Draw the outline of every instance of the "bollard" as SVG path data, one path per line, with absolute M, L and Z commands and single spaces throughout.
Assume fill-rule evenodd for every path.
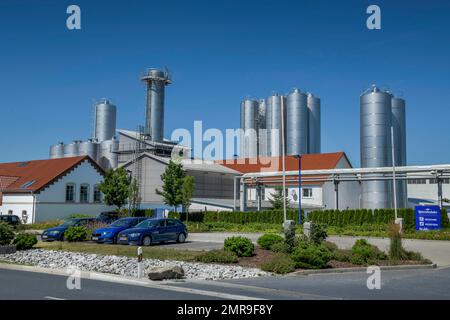
M 138 257 L 138 278 L 139 280 L 142 276 L 143 271 L 142 268 L 142 259 L 143 261 L 142 252 L 142 247 L 138 247 L 137 251 Z
M 311 222 L 304 222 L 303 227 L 303 231 L 304 235 L 308 238 L 310 238 Z
M 395 220 L 395 224 L 398 224 L 399 226 L 399 230 L 401 234 L 403 230 L 403 218 L 398 218 L 396 219 Z

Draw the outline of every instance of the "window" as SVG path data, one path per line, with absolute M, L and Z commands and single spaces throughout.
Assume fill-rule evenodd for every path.
M 312 198 L 312 189 L 310 188 L 303 188 L 302 191 L 302 198 Z
M 29 187 L 35 183 L 37 181 L 35 180 L 30 180 L 32 181 L 28 181 L 21 185 L 20 188 L 24 189 Z
M 426 184 L 426 181 L 428 180 L 424 179 L 410 179 L 412 180 L 408 180 L 408 184 Z
M 97 202 L 101 202 L 101 192 L 99 186 L 100 185 L 96 185 L 94 186 L 93 197 L 93 201 L 99 203 Z
M 67 184 L 66 187 L 66 202 L 74 202 L 75 200 L 75 185 L 73 184 Z
M 443 180 L 443 184 L 450 184 L 450 179 L 448 178 L 444 178 Z
M 431 179 L 429 179 L 429 184 L 437 184 L 437 179 L 435 178 Z
M 80 185 L 80 202 L 84 203 L 88 203 L 89 201 L 89 185 L 85 184 L 81 184 L 83 185 Z
M 8 215 L 12 215 L 13 213 L 13 211 L 12 210 L 8 210 Z

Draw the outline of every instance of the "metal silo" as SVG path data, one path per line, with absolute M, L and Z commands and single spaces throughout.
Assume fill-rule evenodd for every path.
M 269 139 L 269 143 L 268 155 L 274 157 L 281 156 L 282 148 L 282 137 L 281 132 L 283 119 L 285 118 L 281 111 L 281 104 L 283 100 L 285 107 L 286 103 L 285 97 L 278 95 L 272 95 L 266 99 L 267 110 L 266 121 Z
M 244 105 L 244 101 L 241 101 L 240 106 L 240 125 L 241 133 L 239 137 L 240 140 L 239 145 L 239 154 L 240 158 L 245 158 L 245 145 L 244 140 L 245 142 L 244 135 L 244 124 L 245 120 Z
M 405 100 L 400 98 L 393 97 L 391 101 L 392 105 L 392 124 L 394 136 L 395 166 L 407 166 L 406 153 L 406 123 Z M 407 204 L 407 191 L 406 180 L 398 180 L 396 184 L 397 194 L 397 201 L 398 207 L 402 208 L 406 208 Z
M 295 155 L 307 153 L 308 135 L 308 119 L 307 96 L 298 89 L 294 89 L 287 97 L 286 102 L 286 155 Z
M 80 141 L 76 140 L 71 143 L 64 146 L 64 157 L 75 157 L 79 155 L 79 147 Z
M 79 145 L 79 150 L 78 154 L 81 156 L 82 155 L 87 155 L 96 162 L 97 156 L 98 144 L 96 143 L 91 139 L 90 140 L 82 142 Z
M 258 111 L 259 109 L 258 128 L 258 156 L 263 157 L 267 156 L 267 140 L 266 119 L 266 103 L 264 99 L 260 99 L 258 103 L 259 104 Z
M 165 86 L 171 83 L 170 77 L 167 72 L 162 71 L 155 69 L 150 69 L 147 74 L 141 77 L 141 81 L 145 82 L 147 86 L 146 120 L 146 134 L 150 135 L 151 140 L 156 141 L 163 141 L 164 137 L 164 108 L 165 90 Z
M 392 95 L 381 90 L 374 86 L 361 95 L 360 100 L 360 139 L 361 167 L 365 168 L 376 167 L 384 167 L 392 165 L 390 134 L 391 120 L 392 117 L 391 102 Z M 372 181 L 364 181 L 362 184 L 362 207 L 370 209 L 383 208 L 391 208 L 391 191 L 389 180 L 375 180 L 379 176 L 373 174 L 363 176 L 369 178 L 376 178 Z
M 50 159 L 61 158 L 65 157 L 64 156 L 64 144 L 63 142 L 59 142 L 59 143 L 50 147 Z
M 95 104 L 95 110 L 94 138 L 101 142 L 106 140 L 110 140 L 115 135 L 116 125 L 116 114 L 117 110 L 116 106 L 112 104 L 109 100 L 103 99 Z
M 311 93 L 307 93 L 308 118 L 308 153 L 315 154 L 321 153 L 321 105 L 320 98 L 316 97 Z
M 100 154 L 98 158 L 98 162 L 103 169 L 117 168 L 118 164 L 118 155 L 117 151 L 118 151 L 119 142 L 114 136 L 113 139 L 104 141 L 100 143 Z
M 243 101 L 244 115 L 244 131 L 245 129 L 244 137 L 244 154 L 246 158 L 252 158 L 258 156 L 258 147 L 257 134 L 258 124 L 259 110 L 259 106 L 258 102 L 254 100 L 247 99 Z

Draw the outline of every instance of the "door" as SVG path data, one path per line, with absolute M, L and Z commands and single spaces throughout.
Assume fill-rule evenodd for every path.
M 168 221 L 167 219 L 166 233 L 169 241 L 170 240 L 177 240 L 179 226 L 175 220 L 169 219 Z
M 167 241 L 168 239 L 168 237 L 166 233 L 167 229 L 166 228 L 166 220 L 162 219 L 157 222 L 157 227 L 156 229 L 152 234 L 153 241 L 154 240 L 158 242 L 163 241 Z

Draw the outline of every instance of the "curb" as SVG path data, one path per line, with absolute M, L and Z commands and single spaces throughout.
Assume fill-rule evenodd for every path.
M 326 269 L 310 270 L 306 270 L 296 271 L 288 274 L 285 276 L 299 276 L 315 274 L 336 274 L 341 273 L 362 272 L 366 272 L 368 267 L 353 267 L 351 268 L 344 268 Z M 428 264 L 426 265 L 409 265 L 387 266 L 379 266 L 380 270 L 384 271 L 407 270 L 415 270 L 434 269 L 438 268 L 436 264 Z
M 231 294 L 213 291 L 174 286 L 174 284 L 187 281 L 183 279 L 177 280 L 151 281 L 145 278 L 144 279 L 140 279 L 112 274 L 95 272 L 83 271 L 79 270 L 79 274 L 82 279 L 86 279 L 137 286 L 186 293 L 213 297 L 230 300 L 266 300 L 266 299 L 257 297 L 235 294 Z M 46 268 L 34 266 L 30 266 L 11 263 L 6 263 L 0 262 L 0 269 L 2 269 L 40 273 L 64 276 L 68 277 L 69 275 L 65 269 L 58 269 Z

